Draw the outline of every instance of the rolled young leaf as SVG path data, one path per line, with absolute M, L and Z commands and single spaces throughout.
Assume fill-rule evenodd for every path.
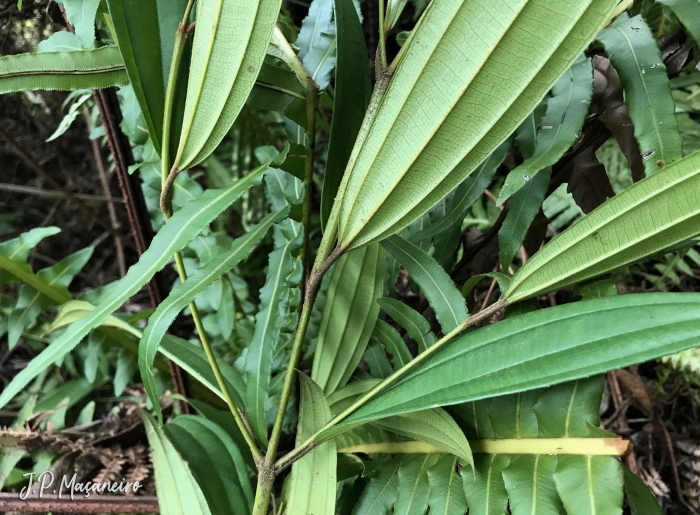
M 230 250 L 221 253 L 209 261 L 184 282 L 177 285 L 149 318 L 148 324 L 139 343 L 139 367 L 146 392 L 154 407 L 160 423 L 162 424 L 162 415 L 157 395 L 155 381 L 151 369 L 161 340 L 176 317 L 196 296 L 243 260 L 262 239 L 268 231 L 272 224 L 280 221 L 287 214 L 287 208 L 275 213 L 268 215 L 244 235 L 234 241 Z
M 199 0 L 198 5 L 185 110 L 176 163 L 178 169 L 187 169 L 199 163 L 209 155 L 228 132 L 250 94 L 263 62 L 281 4 L 281 0 Z
M 62 52 L 49 52 L 29 53 L 0 57 L 0 94 L 9 93 L 24 90 L 57 90 L 100 89 L 116 86 L 123 86 L 130 83 L 119 51 L 116 46 L 108 46 L 93 50 L 81 50 Z
M 171 258 L 173 253 L 180 250 L 192 240 L 222 212 L 232 204 L 246 189 L 261 182 L 263 174 L 271 162 L 267 162 L 227 188 L 208 190 L 178 210 L 154 237 L 149 248 L 142 255 L 137 263 L 131 266 L 125 275 L 91 312 L 72 325 L 35 358 L 15 377 L 0 395 L 0 408 L 4 406 L 33 379 L 50 365 L 70 352 L 90 330 L 99 325 L 155 275 Z M 285 152 L 278 157 L 284 160 Z
M 587 0 L 573 3 L 561 0 L 498 0 L 488 3 L 448 0 L 436 0 L 429 5 L 413 34 L 402 50 L 401 59 L 374 115 L 364 133 L 357 141 L 346 172 L 348 176 L 342 198 L 338 199 L 338 238 L 342 248 L 351 248 L 382 239 L 402 228 L 425 212 L 460 183 L 509 136 L 581 53 L 617 5 L 617 0 Z M 472 20 L 479 20 L 478 29 Z
M 516 273 L 503 297 L 511 303 L 571 285 L 638 261 L 684 241 L 700 233 L 700 152 L 696 152 L 640 181 L 609 200 L 553 239 L 535 254 Z M 632 231 L 629 225 L 634 222 Z

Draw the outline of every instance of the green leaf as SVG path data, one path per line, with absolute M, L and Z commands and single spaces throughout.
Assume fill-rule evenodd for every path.
M 397 497 L 398 489 L 398 475 L 400 467 L 407 461 L 406 456 L 397 456 L 381 465 L 370 480 L 362 493 L 353 511 L 353 515 L 372 515 L 380 513 L 385 514 L 394 504 Z
M 432 409 L 409 414 L 386 418 L 374 421 L 372 425 L 384 430 L 396 433 L 412 440 L 426 442 L 455 456 L 467 464 L 473 464 L 472 453 L 467 440 L 462 431 L 449 414 L 440 408 Z
M 450 210 L 439 222 L 432 224 L 427 228 L 411 235 L 409 239 L 415 243 L 434 236 L 446 230 L 453 224 L 459 224 L 460 232 L 462 223 L 472 205 L 483 195 L 483 191 L 491 182 L 498 168 L 502 164 L 513 145 L 513 140 L 510 138 L 505 141 L 488 156 L 456 189 Z
M 623 476 L 621 464 L 614 457 L 600 456 L 561 456 L 558 460 L 556 471 L 554 475 L 556 487 L 567 513 L 583 513 L 622 514 L 623 490 Z
M 492 399 L 488 409 L 488 415 L 494 434 L 497 438 L 506 439 L 511 438 L 516 439 L 538 437 L 537 419 L 534 410 L 534 406 L 540 392 L 531 390 L 511 395 L 500 396 Z
M 259 310 L 255 317 L 255 330 L 245 358 L 246 384 L 246 414 L 252 429 L 259 441 L 267 443 L 267 426 L 264 407 L 269 393 L 273 354 L 278 343 L 280 332 L 288 314 L 292 282 L 291 277 L 294 270 L 294 258 L 291 253 L 303 245 L 303 225 L 286 219 L 285 223 L 274 227 L 275 250 L 270 254 L 266 283 L 260 291 L 260 303 Z
M 389 0 L 388 4 L 386 8 L 385 27 L 386 32 L 389 32 L 398 22 L 402 12 L 405 7 L 407 3 L 407 0 Z
M 700 336 L 697 330 L 697 316 L 692 312 L 700 302 L 700 294 L 668 294 L 651 295 L 639 294 L 597 299 L 559 306 L 521 315 L 469 333 L 454 339 L 443 347 L 432 347 L 424 360 L 420 356 L 405 367 L 392 383 L 386 384 L 383 392 L 353 413 L 339 425 L 317 436 L 317 442 L 339 432 L 345 427 L 387 416 L 413 412 L 435 406 L 455 404 L 546 386 L 598 374 L 697 346 Z
M 551 386 L 542 392 L 534 407 L 534 411 L 537 418 L 539 435 L 543 437 L 560 437 L 564 438 L 579 437 L 587 437 L 590 433 L 589 426 L 599 426 L 599 412 L 603 391 L 603 380 L 599 375 L 590 378 L 582 379 Z
M 419 352 L 422 352 L 432 345 L 437 339 L 431 330 L 429 322 L 419 313 L 402 302 L 392 298 L 386 297 L 377 300 L 378 305 L 401 326 L 405 329 L 411 339 L 413 339 L 418 345 Z
M 159 270 L 171 259 L 173 253 L 180 250 L 192 240 L 249 187 L 260 182 L 262 175 L 270 164 L 266 163 L 227 188 L 208 190 L 178 210 L 156 235 L 148 248 L 136 263 L 91 312 L 72 325 L 24 368 L 0 394 L 0 408 L 4 406 L 35 377 L 49 366 L 72 350 L 90 330 L 103 322 L 130 297 L 138 291 Z
M 179 143 L 177 165 L 179 169 L 188 169 L 204 160 L 214 149 L 228 132 L 250 94 L 263 62 L 281 4 L 281 0 L 203 0 L 198 3 L 196 23 L 183 125 Z
M 511 303 L 529 298 L 595 277 L 640 260 L 693 237 L 700 232 L 700 204 L 696 195 L 700 188 L 700 151 L 661 170 L 631 186 L 605 203 L 556 237 L 531 257 L 516 273 L 503 297 Z M 630 230 L 630 221 L 634 221 L 634 230 Z
M 509 173 L 499 195 L 498 203 L 499 205 L 533 180 L 539 172 L 555 164 L 569 147 L 575 142 L 588 111 L 593 91 L 593 70 L 590 58 L 581 57 L 557 82 L 552 89 L 552 96 L 547 102 L 547 110 L 537 130 L 535 153 Z
M 462 476 L 464 489 L 469 509 L 470 515 L 505 515 L 508 501 L 508 497 L 502 474 L 504 470 L 509 464 L 510 458 L 506 455 L 480 455 L 475 457 L 473 474 L 466 469 Z
M 68 20 L 75 30 L 75 34 L 84 48 L 91 49 L 95 47 L 95 20 L 100 0 L 63 0 L 62 3 Z
M 324 228 L 329 216 L 332 205 L 336 196 L 355 141 L 360 130 L 371 94 L 370 69 L 362 26 L 353 2 L 346 0 L 334 0 L 335 23 L 337 32 L 337 62 L 335 80 L 333 111 L 328 148 L 328 158 L 325 167 L 321 200 L 321 218 Z
M 633 515 L 662 515 L 663 511 L 656 498 L 642 480 L 637 476 L 628 468 L 624 465 L 623 469 L 624 479 L 624 488 Z
M 334 0 L 313 0 L 310 5 L 308 15 L 303 21 L 296 44 L 299 49 L 299 58 L 313 80 L 319 85 L 320 89 L 324 89 L 329 85 L 331 72 L 336 63 L 336 24 L 332 22 Z
M 339 204 L 338 237 L 341 248 L 353 248 L 394 234 L 424 213 L 456 187 L 511 134 L 578 57 L 609 17 L 618 0 L 586 0 L 573 3 L 562 0 L 499 0 L 487 3 L 458 0 L 450 2 L 433 2 L 426 10 L 402 51 L 394 74 L 375 114 L 356 143 L 355 156 L 348 165 L 348 180 Z M 454 55 L 469 55 L 469 59 L 454 66 Z
M 363 357 L 368 366 L 372 376 L 382 379 L 389 377 L 394 372 L 382 346 L 377 341 L 372 341 L 367 347 Z
M 188 374 L 196 379 L 221 399 L 225 401 L 225 397 L 219 388 L 218 383 L 213 373 L 209 362 L 203 349 L 183 339 L 166 335 L 160 343 L 159 352 L 185 370 Z M 245 390 L 245 385 L 238 371 L 220 359 L 218 363 L 227 386 L 228 391 L 232 394 L 235 403 L 240 406 L 244 405 L 242 400 Z
M 47 297 L 29 285 L 25 284 L 20 289 L 19 296 L 17 302 L 8 319 L 8 345 L 10 349 L 16 344 L 25 328 L 31 324 L 41 312 L 51 306 L 59 304 L 54 298 Z M 41 270 L 37 273 L 37 278 L 45 282 L 47 286 L 61 290 L 63 294 L 70 298 L 67 288 L 75 276 L 85 265 L 92 255 L 94 247 L 87 247 L 65 258 L 55 265 Z
M 29 53 L 0 57 L 0 94 L 9 93 L 25 90 L 59 90 L 100 89 L 115 86 L 123 86 L 129 83 L 119 51 L 116 46 L 107 46 L 98 49 L 63 52 L 49 52 Z
M 26 264 L 30 250 L 35 247 L 45 238 L 57 234 L 61 231 L 58 227 L 52 226 L 35 228 L 30 230 L 13 239 L 0 243 L 0 254 L 17 263 Z M 4 283 L 13 278 L 8 275 L 0 275 L 0 283 Z
M 558 496 L 553 476 L 557 463 L 557 457 L 549 455 L 519 455 L 511 458 L 510 464 L 503 472 L 503 478 L 508 495 L 510 508 L 512 515 L 559 515 L 564 512 L 562 504 Z
M 316 448 L 293 464 L 290 477 L 291 481 L 286 512 L 290 515 L 305 515 L 309 514 L 330 515 L 335 514 L 337 461 L 336 445 L 334 441 L 329 441 Z M 322 389 L 304 374 L 299 372 L 301 402 L 296 444 L 300 445 L 321 428 L 330 420 L 331 414 Z
M 137 354 L 126 348 L 119 349 L 113 383 L 115 396 L 121 396 L 125 389 L 131 381 L 134 374 L 138 368 L 137 359 Z
M 398 236 L 392 236 L 383 241 L 382 246 L 403 265 L 413 280 L 419 285 L 433 310 L 445 334 L 452 330 L 467 319 L 468 315 L 465 301 L 449 276 L 441 266 L 427 253 L 408 241 Z
M 610 60 L 618 73 L 625 93 L 625 102 L 629 108 L 629 115 L 633 123 L 635 136 L 639 143 L 647 174 L 672 163 L 682 157 L 682 143 L 675 114 L 675 104 L 672 98 L 668 76 L 657 42 L 641 15 L 631 18 L 624 12 L 613 24 L 596 37 L 603 45 Z
M 467 505 L 461 478 L 456 472 L 458 464 L 456 457 L 448 456 L 440 456 L 435 465 L 428 470 L 428 475 L 430 492 L 428 501 L 431 515 L 464 515 L 467 509 Z
M 382 291 L 385 261 L 384 249 L 378 244 L 372 244 L 342 256 L 334 266 L 330 278 L 330 283 L 323 312 L 312 369 L 312 379 L 329 395 L 345 384 L 353 373 L 364 353 L 379 313 L 379 306 L 376 302 Z
M 229 251 L 222 252 L 205 264 L 184 282 L 177 285 L 149 318 L 148 324 L 139 343 L 139 367 L 146 391 L 154 407 L 160 423 L 162 424 L 162 415 L 158 401 L 155 382 L 151 369 L 161 340 L 170 326 L 181 310 L 194 300 L 196 296 L 243 260 L 262 239 L 268 231 L 272 224 L 278 222 L 286 215 L 287 209 L 268 215 L 244 235 L 234 241 Z
M 181 415 L 165 426 L 165 432 L 177 450 L 188 463 L 205 497 L 210 508 L 215 514 L 234 513 L 251 514 L 253 506 L 253 493 L 245 464 L 241 453 L 228 433 L 215 423 L 201 416 Z
M 306 127 L 306 92 L 294 74 L 287 70 L 263 63 L 262 67 L 254 86 L 247 100 L 248 104 L 257 108 L 283 113 L 302 127 Z
M 161 147 L 165 98 L 165 84 L 168 77 L 163 75 L 158 7 L 158 0 L 106 0 L 118 45 L 132 86 L 156 152 L 161 153 Z
M 391 356 L 391 360 L 394 371 L 398 370 L 410 362 L 412 357 L 404 341 L 395 329 L 390 325 L 382 320 L 377 320 L 373 333 L 373 335 L 377 340 L 381 344 L 385 347 L 387 353 Z
M 695 41 L 700 44 L 700 3 L 696 0 L 657 0 L 655 1 L 669 7 L 686 29 Z
M 423 515 L 428 508 L 429 486 L 427 471 L 436 463 L 437 457 L 433 455 L 428 454 L 424 455 L 416 455 L 409 457 L 407 462 L 399 469 L 398 476 L 398 487 L 397 498 L 394 505 L 394 514 L 399 515 Z
M 180 515 L 184 513 L 195 515 L 210 515 L 210 511 L 201 490 L 185 462 L 159 427 L 148 413 L 141 411 L 141 413 L 152 454 L 156 487 L 161 515 Z
M 499 247 L 499 258 L 504 271 L 509 268 L 515 255 L 525 239 L 528 230 L 540 209 L 548 189 L 551 176 L 551 168 L 548 167 L 538 173 L 528 181 L 526 186 L 517 191 L 512 197 L 510 207 L 502 226 L 498 233 Z

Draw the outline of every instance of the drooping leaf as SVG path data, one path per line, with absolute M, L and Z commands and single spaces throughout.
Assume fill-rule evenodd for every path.
M 593 0 L 573 3 L 548 0 L 492 2 L 488 4 L 460 1 L 430 4 L 402 51 L 401 59 L 366 134 L 356 141 L 357 157 L 349 163 L 347 184 L 339 204 L 338 239 L 342 248 L 352 248 L 393 234 L 429 209 L 458 185 L 511 134 L 579 55 L 609 16 L 617 2 L 613 0 Z M 471 56 L 455 66 L 455 55 Z M 472 24 L 475 19 L 481 20 L 478 29 Z M 532 46 L 523 44 L 524 40 L 532 41 Z
M 265 417 L 265 403 L 269 394 L 273 354 L 278 342 L 281 329 L 289 309 L 290 287 L 294 285 L 291 276 L 294 270 L 294 258 L 291 253 L 300 248 L 303 243 L 303 226 L 289 219 L 274 228 L 275 250 L 270 254 L 266 282 L 260 292 L 260 307 L 255 319 L 255 330 L 246 357 L 245 365 L 246 375 L 246 413 L 249 422 L 257 438 L 262 442 L 267 442 L 267 425 Z
M 575 156 L 572 163 L 572 169 L 567 188 L 567 192 L 571 193 L 576 203 L 584 213 L 588 213 L 601 205 L 609 198 L 615 195 L 604 165 L 598 159 L 592 146 L 588 146 Z
M 145 284 L 159 270 L 170 260 L 173 253 L 181 249 L 197 235 L 248 188 L 260 182 L 262 175 L 271 163 L 266 163 L 227 188 L 208 190 L 176 212 L 155 236 L 150 246 L 135 265 L 129 268 L 128 272 L 91 312 L 72 325 L 58 338 L 36 357 L 19 373 L 0 395 L 0 407 L 4 406 L 35 377 L 51 364 L 72 350 L 91 329 L 99 325 Z
M 151 369 L 161 340 L 170 326 L 181 310 L 194 300 L 196 296 L 234 267 L 249 254 L 265 235 L 273 223 L 279 222 L 286 214 L 286 209 L 273 214 L 267 215 L 260 223 L 253 227 L 243 236 L 235 240 L 230 250 L 226 252 L 222 252 L 205 264 L 184 282 L 173 288 L 167 298 L 159 305 L 154 313 L 149 317 L 149 321 L 139 344 L 139 367 L 146 392 L 154 407 L 160 423 L 162 424 L 162 415 L 157 398 L 156 387 Z
M 163 73 L 158 5 L 157 0 L 107 0 L 111 21 L 122 58 L 145 122 L 156 152 L 160 155 L 165 101 L 165 85 L 167 78 Z
M 384 248 L 399 261 L 408 272 L 410 276 L 420 287 L 434 311 L 442 329 L 446 333 L 454 329 L 467 318 L 468 314 L 465 301 L 449 276 L 445 271 L 432 257 L 412 243 L 398 236 L 393 236 L 388 238 L 381 243 Z
M 610 60 L 618 73 L 625 91 L 625 100 L 629 107 L 629 115 L 634 125 L 636 137 L 639 143 L 647 174 L 655 171 L 676 161 L 682 157 L 682 143 L 674 113 L 675 105 L 671 96 L 670 85 L 665 66 L 656 40 L 641 16 L 630 17 L 624 12 L 613 24 L 598 35 L 598 39 L 604 46 Z
M 624 480 L 624 488 L 633 515 L 663 515 L 663 510 L 656 499 L 644 482 L 629 469 L 623 466 Z
M 499 195 L 498 203 L 501 204 L 526 185 L 530 184 L 539 172 L 555 164 L 568 148 L 574 143 L 588 112 L 593 88 L 593 72 L 590 58 L 581 57 L 554 85 L 551 98 L 547 102 L 547 110 L 538 128 L 534 154 L 509 173 Z
M 449 414 L 440 408 L 432 409 L 405 415 L 401 415 L 377 420 L 372 423 L 375 427 L 396 433 L 409 439 L 428 443 L 459 458 L 464 464 L 473 464 L 472 453 L 467 440 L 462 431 Z
M 353 511 L 353 515 L 373 515 L 376 513 L 386 513 L 394 504 L 396 500 L 398 491 L 398 474 L 401 467 L 406 461 L 406 456 L 396 456 L 390 460 L 380 465 L 380 466 L 368 483 L 357 502 Z
M 248 104 L 257 108 L 280 112 L 301 126 L 306 127 L 306 92 L 294 74 L 287 70 L 263 63 L 262 67 L 254 86 L 247 100 Z
M 435 465 L 428 470 L 428 475 L 430 492 L 428 501 L 431 515 L 464 515 L 467 509 L 467 504 L 461 478 L 457 473 L 456 469 L 458 464 L 456 457 L 448 456 L 441 456 L 438 460 Z
M 114 46 L 108 46 L 97 49 L 62 52 L 49 52 L 29 53 L 0 57 L 0 94 L 9 93 L 24 90 L 60 90 L 99 89 L 127 85 L 129 82 L 119 50 Z
M 148 413 L 142 411 L 141 413 L 152 454 L 152 459 L 160 511 L 164 515 L 179 515 L 185 513 L 196 515 L 211 515 L 210 510 L 200 488 L 185 462 L 162 431 Z
M 623 191 L 559 235 L 529 259 L 525 265 L 518 270 L 503 297 L 512 302 L 528 298 L 591 278 L 642 259 L 688 239 L 699 233 L 700 206 L 696 194 L 700 189 L 700 151 L 666 167 Z M 635 220 L 635 230 L 629 230 L 629 220 Z
M 95 38 L 95 20 L 100 0 L 63 0 L 62 3 L 68 20 L 75 30 L 75 34 L 78 38 L 83 48 L 90 49 L 94 48 Z
M 614 457 L 600 456 L 560 456 L 558 461 L 554 477 L 556 488 L 567 513 L 583 513 L 622 514 L 623 490 L 623 477 L 622 466 Z
M 695 41 L 700 45 L 700 4 L 695 0 L 657 0 L 655 1 L 670 8 Z
M 510 510 L 513 515 L 560 515 L 564 511 L 557 492 L 553 476 L 557 463 L 557 457 L 549 455 L 520 455 L 512 458 L 508 466 L 503 472 L 503 478 L 509 499 Z
M 57 304 L 55 300 L 44 295 L 29 285 L 25 284 L 20 289 L 18 300 L 9 316 L 7 324 L 8 332 L 8 345 L 11 349 L 17 342 L 25 328 L 29 326 L 44 309 Z M 40 270 L 37 274 L 38 279 L 45 281 L 48 286 L 59 289 L 70 298 L 67 288 L 75 276 L 85 265 L 92 255 L 94 247 L 87 247 L 65 258 L 53 266 Z
M 229 130 L 247 99 L 262 65 L 282 0 L 203 0 L 198 3 L 197 16 L 184 117 L 178 150 L 179 160 L 177 165 L 180 170 L 190 168 L 205 159 L 214 149 Z
M 165 426 L 165 432 L 177 450 L 188 464 L 204 495 L 210 508 L 215 514 L 234 513 L 251 514 L 253 506 L 253 494 L 243 457 L 230 435 L 215 423 L 201 416 L 181 415 Z
M 421 315 L 410 307 L 403 303 L 395 299 L 388 297 L 377 299 L 377 301 L 380 307 L 399 324 L 418 345 L 419 352 L 422 352 L 432 345 L 437 339 L 431 330 L 429 322 Z
M 394 514 L 401 515 L 423 515 L 428 507 L 429 490 L 428 471 L 437 461 L 437 456 L 426 454 L 424 455 L 416 455 L 409 457 L 406 463 L 399 469 L 398 476 L 398 487 L 397 498 L 394 505 Z
M 424 230 L 411 234 L 409 239 L 415 243 L 434 236 L 447 229 L 450 225 L 459 223 L 461 231 L 461 223 L 466 216 L 470 207 L 483 195 L 483 191 L 491 182 L 498 168 L 506 157 L 513 144 L 513 140 L 509 138 L 505 141 L 490 155 L 479 166 L 475 171 L 471 174 L 456 188 L 454 197 L 449 211 L 439 222 L 432 224 Z
M 289 515 L 304 515 L 312 513 L 320 515 L 331 515 L 335 513 L 336 490 L 337 456 L 335 441 L 329 441 L 316 448 L 293 464 L 290 479 L 291 483 L 287 501 Z M 330 420 L 331 414 L 322 389 L 303 373 L 299 373 L 301 397 L 299 423 L 297 434 L 297 445 L 301 444 L 322 427 Z
M 474 458 L 474 472 L 466 470 L 462 476 L 464 488 L 470 515 L 505 515 L 508 501 L 508 496 L 502 474 L 511 459 L 506 455 L 481 455 Z
M 346 383 L 357 366 L 365 350 L 379 313 L 379 306 L 376 301 L 382 292 L 385 258 L 383 248 L 378 244 L 372 244 L 341 257 L 334 266 L 323 312 L 313 364 L 311 377 L 324 391 L 328 396 Z
M 345 0 L 334 0 L 334 11 L 337 34 L 337 62 L 335 80 L 333 112 L 329 141 L 328 158 L 325 168 L 321 201 L 321 218 L 324 228 L 329 215 L 357 136 L 361 126 L 371 93 L 370 70 L 363 30 L 353 2 Z
M 499 244 L 499 254 L 501 265 L 504 271 L 509 268 L 515 255 L 525 239 L 528 229 L 539 212 L 547 192 L 551 175 L 551 168 L 546 168 L 528 181 L 526 186 L 517 191 L 512 197 L 510 207 L 503 224 L 498 234 Z
M 413 412 L 435 406 L 455 404 L 546 386 L 589 376 L 697 346 L 700 334 L 696 329 L 696 316 L 691 313 L 700 300 L 698 294 L 639 294 L 595 299 L 527 313 L 469 333 L 452 340 L 451 344 L 431 349 L 402 369 L 403 374 L 385 387 L 382 393 L 370 400 L 337 426 L 327 429 L 315 439 L 320 441 L 358 423 L 397 414 Z
M 373 333 L 378 342 L 383 345 L 389 355 L 391 355 L 391 360 L 394 371 L 399 370 L 413 359 L 404 341 L 395 329 L 387 323 L 382 320 L 377 320 Z

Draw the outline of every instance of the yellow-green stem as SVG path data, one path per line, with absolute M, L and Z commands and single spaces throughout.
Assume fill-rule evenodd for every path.
M 188 21 L 194 0 L 189 0 L 182 20 L 176 33 L 175 44 L 171 64 L 165 100 L 165 107 L 162 142 L 161 163 L 161 176 L 162 186 L 164 189 L 168 180 L 170 168 L 169 157 L 171 120 L 178 72 L 180 65 L 184 48 L 189 31 Z M 249 447 L 256 462 L 261 463 L 264 457 L 249 431 L 241 414 L 235 404 L 222 375 L 209 341 L 204 330 L 202 321 L 195 303 L 191 302 L 189 306 L 197 331 L 200 340 L 215 377 L 233 417 Z M 179 276 L 183 283 L 188 279 L 181 254 L 177 251 L 174 255 L 174 259 Z M 166 221 L 171 217 L 170 209 L 162 209 Z M 170 202 L 168 197 L 168 207 Z
M 310 252 L 309 245 L 310 222 L 313 192 L 313 181 L 314 159 L 316 143 L 316 127 L 318 99 L 318 86 L 310 77 L 307 81 L 306 89 L 307 125 L 306 132 L 309 142 L 306 154 L 305 173 L 303 184 L 305 188 L 305 197 L 302 209 L 302 221 L 304 228 L 304 242 L 301 253 L 301 257 L 305 274 L 308 269 Z M 302 289 L 302 299 L 305 293 Z
M 388 64 L 387 60 L 386 45 L 386 36 L 387 32 L 385 26 L 385 0 L 378 0 L 379 16 L 379 59 L 380 71 L 383 72 L 386 68 Z

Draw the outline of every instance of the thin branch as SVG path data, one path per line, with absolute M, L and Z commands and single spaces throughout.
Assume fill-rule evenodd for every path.
M 0 183 L 0 191 L 5 191 L 13 193 L 17 193 L 30 195 L 47 198 L 54 198 L 71 200 L 71 197 L 66 196 L 63 192 L 32 187 L 5 183 Z M 72 198 L 86 201 L 100 202 L 121 203 L 125 202 L 121 198 L 84 194 L 72 193 Z
M 92 496 L 88 498 L 79 497 L 71 501 L 69 494 L 64 493 L 63 498 L 59 499 L 57 495 L 44 494 L 42 498 L 28 498 L 22 501 L 17 493 L 0 493 L 0 512 L 27 512 L 40 513 L 55 512 L 78 513 L 159 513 L 158 498 L 150 496 L 137 496 L 131 497 L 123 496 Z

